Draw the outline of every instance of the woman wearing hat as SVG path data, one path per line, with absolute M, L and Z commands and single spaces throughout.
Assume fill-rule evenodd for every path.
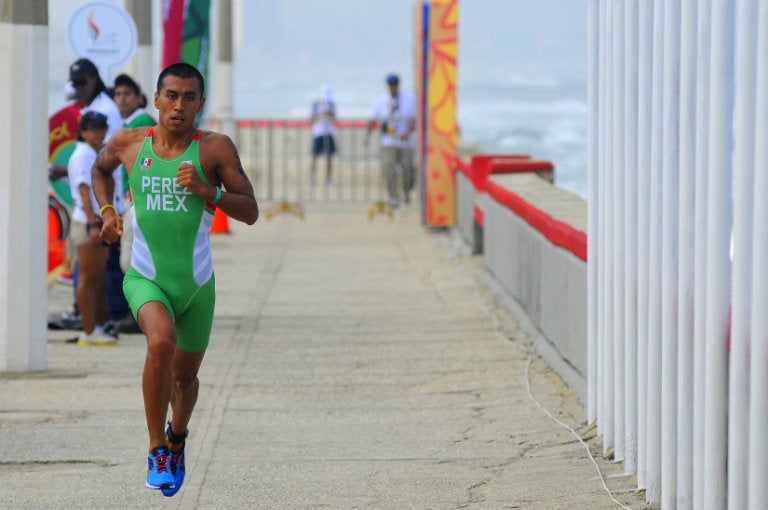
M 82 112 L 94 111 L 104 114 L 107 119 L 107 141 L 112 134 L 123 127 L 122 117 L 116 104 L 106 92 L 107 88 L 101 78 L 98 70 L 94 63 L 88 59 L 82 58 L 74 62 L 69 69 L 69 76 L 74 92 L 75 101 L 84 105 Z

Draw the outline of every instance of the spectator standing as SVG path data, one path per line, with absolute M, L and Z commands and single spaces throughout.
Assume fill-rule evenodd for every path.
M 114 99 L 122 117 L 124 128 L 148 127 L 156 125 L 156 121 L 145 111 L 146 99 L 139 86 L 128 74 L 120 74 L 115 79 L 113 91 Z M 132 204 L 127 173 L 122 166 L 119 172 L 123 178 L 123 189 L 126 198 L 123 216 L 124 233 L 121 237 L 119 263 L 121 269 L 124 273 L 130 265 L 130 260 L 133 238 L 133 231 L 130 218 Z M 115 327 L 119 333 L 140 333 L 141 331 L 132 313 L 127 313 L 124 317 L 116 321 Z
M 108 126 L 105 143 L 119 130 L 123 128 L 123 118 L 115 101 L 111 98 L 95 64 L 87 58 L 80 58 L 70 65 L 69 72 L 71 85 L 74 89 L 75 101 L 83 104 L 82 115 L 92 110 L 101 113 L 107 117 Z M 107 294 L 110 320 L 106 329 L 113 334 L 117 334 L 116 324 L 130 314 L 130 309 L 122 289 L 122 282 L 124 273 L 120 266 L 120 243 L 109 246 L 109 251 L 107 263 L 108 283 L 108 290 Z M 125 210 L 125 193 L 122 185 L 115 189 L 114 206 L 119 213 L 123 214 Z M 123 182 L 122 168 L 115 175 L 116 182 Z
M 107 280 L 106 261 L 108 249 L 99 238 L 101 223 L 98 206 L 92 188 L 90 170 L 97 156 L 97 152 L 103 147 L 107 129 L 107 116 L 91 110 L 81 117 L 79 128 L 79 140 L 68 162 L 68 172 L 74 204 L 70 232 L 70 238 L 76 252 L 78 267 L 78 274 L 76 288 L 76 297 L 82 321 L 82 330 L 76 343 L 83 346 L 104 345 L 115 345 L 117 338 L 104 329 L 109 318 L 107 295 Z
M 397 74 L 389 74 L 386 78 L 388 93 L 382 95 L 375 102 L 372 114 L 367 126 L 365 141 L 367 147 L 370 143 L 370 137 L 375 125 L 379 124 L 381 130 L 380 143 L 381 147 L 380 160 L 383 178 L 386 183 L 390 206 L 394 209 L 398 207 L 402 198 L 406 204 L 410 203 L 410 194 L 415 185 L 416 115 L 416 103 L 412 95 L 400 91 L 400 80 Z
M 326 178 L 325 182 L 327 186 L 333 185 L 333 157 L 336 152 L 335 131 L 334 123 L 336 118 L 336 106 L 332 96 L 331 86 L 325 84 L 320 86 L 319 95 L 311 104 L 311 110 L 310 119 L 312 123 L 312 132 L 313 138 L 311 172 L 311 185 L 317 185 L 316 172 L 317 160 L 320 156 L 325 155 L 326 161 Z

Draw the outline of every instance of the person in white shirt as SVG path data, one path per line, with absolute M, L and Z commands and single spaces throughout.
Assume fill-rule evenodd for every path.
M 335 132 L 334 123 L 336 116 L 336 106 L 332 96 L 331 87 L 327 85 L 321 85 L 318 97 L 311 104 L 310 120 L 312 124 L 312 132 L 313 138 L 311 172 L 311 185 L 316 185 L 316 167 L 318 156 L 326 155 L 326 186 L 334 185 L 332 173 L 333 169 L 333 156 L 337 150 L 334 136 Z
M 410 194 L 415 185 L 416 115 L 416 103 L 412 95 L 399 91 L 399 77 L 395 74 L 389 74 L 386 79 L 389 92 L 379 97 L 375 103 L 371 117 L 368 123 L 365 140 L 366 146 L 370 144 L 370 136 L 376 124 L 380 124 L 381 132 L 380 142 L 381 148 L 381 167 L 389 198 L 389 204 L 393 209 L 399 206 L 402 192 L 402 198 L 407 205 L 410 201 Z
M 104 329 L 109 319 L 106 260 L 108 249 L 100 240 L 101 219 L 98 204 L 93 193 L 91 182 L 91 168 L 96 159 L 98 151 L 103 147 L 107 129 L 107 117 L 99 112 L 92 111 L 84 113 L 80 121 L 79 140 L 68 162 L 68 171 L 71 190 L 74 202 L 70 232 L 70 239 L 77 253 L 78 273 L 76 292 L 78 306 L 82 319 L 82 331 L 78 339 L 78 345 L 88 346 L 95 345 L 115 345 L 117 338 Z
M 113 135 L 124 126 L 122 114 L 116 103 L 107 92 L 107 88 L 100 76 L 98 68 L 92 61 L 86 58 L 80 58 L 70 65 L 69 70 L 70 81 L 74 90 L 74 100 L 84 105 L 81 111 L 82 116 L 89 112 L 97 112 L 103 114 L 107 119 L 107 130 L 104 143 L 108 142 Z M 130 315 L 130 310 L 122 289 L 122 284 L 124 273 L 120 266 L 120 243 L 110 245 L 107 265 L 108 277 L 108 295 L 110 320 L 107 329 L 116 334 L 115 323 Z M 121 215 L 125 210 L 125 195 L 123 186 L 118 186 L 116 190 L 114 206 Z M 122 168 L 116 172 L 116 182 L 124 181 Z

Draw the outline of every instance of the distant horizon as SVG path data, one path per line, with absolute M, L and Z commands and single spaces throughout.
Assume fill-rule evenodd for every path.
M 389 72 L 399 72 L 405 86 L 412 87 L 415 0 L 233 0 L 233 16 L 246 22 L 235 22 L 233 30 L 233 87 L 235 91 L 245 89 L 254 82 L 288 82 L 299 80 L 315 84 L 354 81 L 360 85 L 360 93 L 373 99 L 382 89 L 382 78 Z M 466 0 L 459 3 L 458 77 L 460 90 L 463 83 L 488 82 L 511 83 L 529 81 L 538 84 L 586 80 L 586 0 L 536 0 Z M 49 0 L 49 77 L 53 98 L 62 105 L 68 64 L 77 59 L 66 43 L 65 25 L 71 13 L 83 0 Z M 161 45 L 160 19 L 153 19 L 155 46 Z M 215 56 L 217 48 L 216 27 L 212 26 L 211 55 Z M 161 10 L 161 0 L 151 0 L 157 13 Z M 159 68 L 159 49 L 153 59 Z M 49 104 L 49 112 L 57 109 L 55 104 Z M 114 0 L 117 4 L 124 5 L 124 0 Z M 212 7 L 212 19 L 217 15 Z

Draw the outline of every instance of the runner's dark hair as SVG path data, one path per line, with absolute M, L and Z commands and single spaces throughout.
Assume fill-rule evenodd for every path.
M 197 68 L 185 62 L 179 62 L 168 66 L 159 74 L 157 82 L 157 93 L 161 91 L 165 77 L 169 75 L 184 79 L 192 78 L 196 78 L 200 86 L 200 91 L 201 97 L 205 97 L 205 93 L 204 78 Z

